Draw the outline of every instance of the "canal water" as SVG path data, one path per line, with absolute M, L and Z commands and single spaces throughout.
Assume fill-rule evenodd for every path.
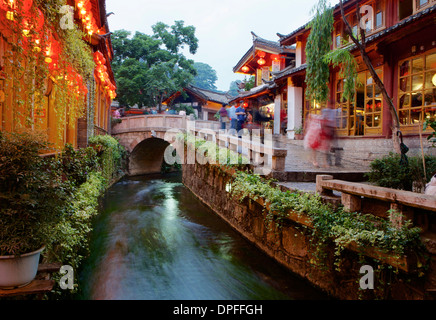
M 213 212 L 198 200 L 181 182 L 181 178 L 179 174 L 162 177 L 154 177 L 126 178 L 109 189 L 103 200 L 103 206 L 99 216 L 95 219 L 91 245 L 91 253 L 79 274 L 81 293 L 78 299 L 131 300 L 291 300 L 326 299 L 324 295 L 301 279 L 292 274 L 242 237 Z

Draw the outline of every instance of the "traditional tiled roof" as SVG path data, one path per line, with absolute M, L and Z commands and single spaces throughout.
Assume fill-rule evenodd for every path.
M 210 101 L 222 104 L 228 104 L 231 97 L 227 93 L 223 93 L 215 91 L 203 89 L 192 85 L 188 85 L 184 90 L 192 93 L 207 101 Z
M 229 102 L 229 104 L 255 96 L 260 96 L 258 95 L 266 94 L 271 90 L 276 88 L 277 87 L 276 83 L 272 82 L 267 82 L 269 83 L 265 83 L 262 85 L 255 87 L 249 91 L 242 92 L 241 91 L 237 97 L 233 97 Z
M 297 73 L 306 69 L 308 65 L 304 64 L 298 67 L 295 67 L 295 65 L 291 65 L 288 67 L 278 72 L 276 72 L 272 73 L 274 82 L 275 81 L 284 78 Z
M 277 36 L 281 39 L 279 39 L 279 43 L 281 44 L 296 35 L 302 31 L 306 29 L 310 22 L 309 22 L 304 25 L 296 29 L 290 33 L 286 35 L 285 35 L 278 33 L 277 32 Z M 343 4 L 344 6 L 350 2 L 355 1 L 353 0 L 343 0 Z M 335 11 L 340 8 L 340 4 L 339 3 L 335 5 L 334 8 Z
M 386 34 L 387 34 L 424 16 L 430 13 L 435 11 L 435 5 L 430 7 L 419 12 L 414 15 L 410 16 L 391 27 L 383 30 L 366 38 L 367 42 L 370 42 L 381 37 Z M 278 43 L 282 44 L 302 31 L 306 29 L 310 22 L 309 22 L 304 25 L 286 35 L 281 34 L 277 32 L 277 36 L 280 38 Z M 344 0 L 343 3 L 344 7 L 347 4 L 352 2 L 354 0 Z M 340 4 L 336 4 L 334 8 L 335 11 L 340 8 Z
M 283 46 L 277 41 L 273 41 L 262 38 L 258 36 L 253 32 L 251 32 L 253 39 L 253 44 L 250 48 L 233 69 L 234 72 L 237 72 L 242 66 L 250 57 L 254 56 L 256 50 L 263 50 L 271 52 L 276 54 L 280 54 L 288 52 L 292 48 L 288 46 Z

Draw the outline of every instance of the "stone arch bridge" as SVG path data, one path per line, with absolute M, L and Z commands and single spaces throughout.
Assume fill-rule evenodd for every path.
M 120 123 L 116 124 L 112 130 L 112 135 L 119 140 L 121 145 L 123 145 L 130 154 L 128 170 L 130 175 L 134 176 L 155 173 L 160 173 L 165 151 L 168 146 L 172 141 L 168 141 L 172 136 L 167 134 L 170 130 L 177 131 L 186 132 L 189 121 L 193 121 L 192 125 L 197 129 L 210 129 L 215 131 L 219 131 L 219 123 L 214 121 L 195 121 L 191 118 L 187 116 L 171 115 L 145 115 L 143 116 L 138 116 L 122 118 Z

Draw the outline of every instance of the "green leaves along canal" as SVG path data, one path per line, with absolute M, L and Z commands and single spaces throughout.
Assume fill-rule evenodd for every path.
M 144 177 L 124 179 L 109 189 L 104 198 L 101 212 L 94 223 L 94 230 L 91 245 L 91 256 L 86 260 L 80 273 L 81 299 L 182 300 L 246 300 L 321 299 L 326 298 L 323 294 L 292 274 L 251 244 L 205 206 L 182 184 L 180 175 L 173 175 L 165 177 L 151 178 Z

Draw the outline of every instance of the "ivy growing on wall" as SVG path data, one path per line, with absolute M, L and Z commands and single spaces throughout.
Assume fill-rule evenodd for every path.
M 22 127 L 33 127 L 36 123 L 35 117 L 48 103 L 48 90 L 52 87 L 50 95 L 56 102 L 53 106 L 56 113 L 58 135 L 61 136 L 68 123 L 72 125 L 84 114 L 86 94 L 78 89 L 78 82 L 71 78 L 72 74 L 79 74 L 85 85 L 93 80 L 94 63 L 91 49 L 86 40 L 86 34 L 80 30 L 75 23 L 71 29 L 61 27 L 60 20 L 62 16 L 59 9 L 67 4 L 67 0 L 35 0 L 32 7 L 28 13 L 23 13 L 19 10 L 15 11 L 13 20 L 8 25 L 10 33 L 7 39 L 8 43 L 4 58 L 6 79 L 5 86 L 5 92 L 10 95 L 11 107 L 14 111 L 14 125 L 16 130 Z M 60 44 L 55 66 L 47 61 L 46 50 L 53 40 Z M 41 13 L 44 22 L 41 26 Z M 27 31 L 24 26 L 28 26 Z
M 405 222 L 400 228 L 393 225 L 389 220 L 380 218 L 373 215 L 347 211 L 340 207 L 336 209 L 329 205 L 323 203 L 320 196 L 306 193 L 302 194 L 289 191 L 284 192 L 278 186 L 274 186 L 271 181 L 265 180 L 259 176 L 248 172 L 237 171 L 231 184 L 231 194 L 234 199 L 241 201 L 247 199 L 256 200 L 260 198 L 264 199 L 265 222 L 270 231 L 282 229 L 284 220 L 289 220 L 289 214 L 293 212 L 310 218 L 312 226 L 309 231 L 316 241 L 314 253 L 319 258 L 325 257 L 324 247 L 328 244 L 333 244 L 337 260 L 335 264 L 339 271 L 341 263 L 341 253 L 351 245 L 355 245 L 359 248 L 376 248 L 392 256 L 399 257 L 412 253 L 424 257 L 426 251 L 420 239 L 421 228 L 412 226 L 410 221 Z M 420 267 L 424 270 L 425 266 L 421 264 Z M 396 214 L 390 211 L 389 215 Z

